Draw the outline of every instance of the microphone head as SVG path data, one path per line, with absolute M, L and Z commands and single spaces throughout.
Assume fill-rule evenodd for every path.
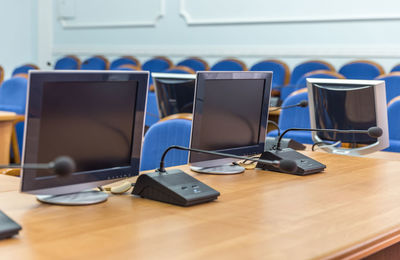
M 288 173 L 292 173 L 296 172 L 297 168 L 297 166 L 296 162 L 292 160 L 283 159 L 279 161 L 279 169 L 283 171 Z
M 370 127 L 368 130 L 368 134 L 370 137 L 377 138 L 381 136 L 382 136 L 383 132 L 383 131 L 380 127 L 376 127 L 377 126 L 373 127 Z
M 307 107 L 308 105 L 308 101 L 307 100 L 303 100 L 301 101 L 300 101 L 298 105 L 300 106 L 298 107 Z
M 61 157 L 57 157 L 53 162 L 53 167 L 54 171 L 57 175 L 64 176 L 68 175 L 72 173 L 76 170 L 76 166 L 75 162 L 71 157 L 65 156 L 59 156 Z

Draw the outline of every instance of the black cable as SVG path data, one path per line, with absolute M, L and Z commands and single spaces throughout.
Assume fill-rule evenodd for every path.
M 268 124 L 272 124 L 273 125 L 277 128 L 278 132 L 278 136 L 280 136 L 280 132 L 281 132 L 279 127 L 277 123 L 271 120 L 268 120 Z

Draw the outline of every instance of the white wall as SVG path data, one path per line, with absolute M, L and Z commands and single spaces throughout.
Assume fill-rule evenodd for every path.
M 0 49 L 0 65 L 2 65 L 6 72 L 6 76 L 8 78 L 14 68 L 25 63 L 37 63 L 37 0 L 15 0 L 11 1 L 7 0 L 0 0 L 0 22 L 1 26 Z
M 287 62 L 292 67 L 303 60 L 312 59 L 324 59 L 333 63 L 337 68 L 349 60 L 362 58 L 374 60 L 383 64 L 387 72 L 394 65 L 400 62 L 400 34 L 397 33 L 400 26 L 399 2 L 395 0 L 337 0 L 333 1 L 305 0 L 301 1 L 295 0 L 278 1 L 256 0 L 241 1 L 237 0 L 112 0 L 56 0 L 53 7 L 49 6 L 52 23 L 41 23 L 39 16 L 39 24 L 47 25 L 52 33 L 46 34 L 47 39 L 41 39 L 45 44 L 41 44 L 39 49 L 48 50 L 42 64 L 47 60 L 54 61 L 57 57 L 67 54 L 77 54 L 83 58 L 95 54 L 103 54 L 111 58 L 126 54 L 134 55 L 143 60 L 156 55 L 165 55 L 177 61 L 186 56 L 196 55 L 206 58 L 211 64 L 222 57 L 233 56 L 241 58 L 250 66 L 258 60 L 265 58 L 279 58 Z M 48 0 L 38 0 L 42 2 L 52 3 Z

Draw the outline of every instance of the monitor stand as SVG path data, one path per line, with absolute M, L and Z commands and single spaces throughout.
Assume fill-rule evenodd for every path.
M 63 205 L 69 205 L 73 206 L 80 205 L 88 205 L 100 203 L 106 201 L 108 197 L 107 193 L 100 191 L 92 190 L 88 190 L 90 191 L 85 191 L 73 193 L 57 195 L 37 195 L 37 199 L 41 202 L 50 204 Z
M 200 173 L 207 174 L 224 175 L 228 175 L 237 174 L 241 173 L 245 171 L 245 168 L 236 164 L 227 164 L 223 165 L 210 167 L 200 167 L 192 166 L 189 168 L 193 171 Z

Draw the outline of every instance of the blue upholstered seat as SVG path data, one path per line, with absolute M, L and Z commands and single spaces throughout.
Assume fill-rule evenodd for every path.
M 138 60 L 133 57 L 127 56 L 122 57 L 118 58 L 111 62 L 110 66 L 110 70 L 114 70 L 121 66 L 122 65 L 133 65 L 139 67 L 140 67 L 140 62 L 139 64 Z
M 395 65 L 393 68 L 392 68 L 390 72 L 400 72 L 400 64 Z
M 14 77 L 3 82 L 0 88 L 0 110 L 14 112 L 21 115 L 25 115 L 26 100 L 27 92 L 27 79 L 23 77 Z M 24 124 L 25 123 L 21 122 L 16 125 L 16 129 L 18 141 L 19 149 L 20 153 L 22 151 L 23 133 L 24 128 Z
M 177 145 L 189 147 L 190 136 L 191 132 L 191 121 L 183 119 L 172 119 L 156 123 L 150 127 L 144 138 L 141 160 L 141 165 L 140 170 L 148 170 L 158 168 L 162 154 L 170 145 Z M 187 164 L 188 160 L 188 152 L 184 151 L 172 150 L 166 155 L 165 166 L 168 167 L 178 165 Z
M 289 79 L 290 73 L 288 66 L 284 63 L 280 61 L 276 60 L 266 60 L 257 63 L 253 65 L 250 69 L 250 71 L 272 71 L 273 73 L 272 88 L 280 87 L 285 85 L 289 82 L 285 82 Z
M 204 60 L 197 58 L 190 58 L 183 60 L 178 63 L 177 62 L 177 66 L 185 66 L 190 68 L 196 72 L 199 71 L 205 71 L 209 69 L 208 65 Z
M 393 98 L 394 98 L 400 95 L 400 72 L 393 72 L 388 74 L 380 76 L 375 79 L 379 80 L 383 80 L 385 81 L 386 93 L 386 100 L 388 104 Z
M 67 56 L 60 58 L 56 63 L 54 69 L 59 70 L 76 70 L 80 68 L 80 62 L 78 58 L 73 56 Z
M 400 117 L 399 119 L 400 111 L 400 96 L 398 97 L 397 97 L 389 103 L 388 110 L 388 116 L 389 134 L 390 146 L 384 151 L 400 152 Z
M 306 84 L 306 79 L 309 78 L 325 78 L 340 79 L 344 79 L 344 76 L 338 73 L 332 71 L 322 70 L 317 70 L 304 74 L 296 83 L 296 84 L 289 86 L 286 87 L 281 90 L 281 99 L 284 100 L 289 95 L 293 92 L 299 89 L 301 89 L 307 87 Z
M 107 68 L 107 61 L 103 58 L 98 56 L 94 56 L 94 57 L 89 58 L 82 62 L 81 69 L 82 70 L 106 70 Z
M 156 96 L 155 92 L 150 91 L 148 92 L 146 108 L 145 125 L 149 127 L 158 122 L 160 118 L 158 109 Z
M 148 71 L 150 72 L 149 85 L 152 85 L 153 81 L 151 75 L 152 72 L 163 72 L 167 70 L 171 67 L 172 67 L 172 62 L 168 59 L 164 57 L 155 57 L 145 62 L 142 66 L 142 70 Z
M 40 68 L 35 65 L 31 64 L 26 64 L 21 66 L 20 66 L 14 69 L 12 73 L 12 76 L 19 74 L 28 74 L 29 69 L 30 70 L 35 70 Z
M 188 67 L 184 66 L 175 66 L 165 71 L 166 73 L 170 73 L 185 74 L 195 74 L 195 71 L 192 69 Z
M 378 64 L 371 61 L 361 60 L 359 61 L 355 61 L 348 63 L 344 65 L 340 68 L 339 73 L 345 76 L 346 78 L 351 79 L 361 79 L 370 80 L 374 79 L 380 75 L 385 73 L 382 67 Z
M 310 60 L 312 61 L 307 61 L 300 64 L 295 67 L 292 72 L 290 80 L 289 85 L 295 85 L 302 76 L 307 73 L 318 70 L 324 70 L 335 71 L 333 66 L 330 64 L 326 62 L 317 60 Z
M 296 107 L 294 108 L 286 109 L 282 110 L 279 119 L 279 126 L 282 132 L 289 128 L 310 128 L 309 107 Z M 285 136 L 285 138 L 291 138 L 299 142 L 309 144 L 313 143 L 311 136 L 311 132 L 305 131 L 294 131 L 292 132 L 288 132 Z M 282 106 L 287 106 L 297 104 L 303 100 L 308 100 L 308 93 L 304 90 L 297 94 L 293 93 L 283 102 Z M 277 136 L 277 129 L 268 133 L 268 136 Z
M 247 70 L 246 66 L 240 61 L 235 59 L 224 59 L 226 60 L 222 60 L 213 65 L 210 70 L 213 71 L 243 71 Z

